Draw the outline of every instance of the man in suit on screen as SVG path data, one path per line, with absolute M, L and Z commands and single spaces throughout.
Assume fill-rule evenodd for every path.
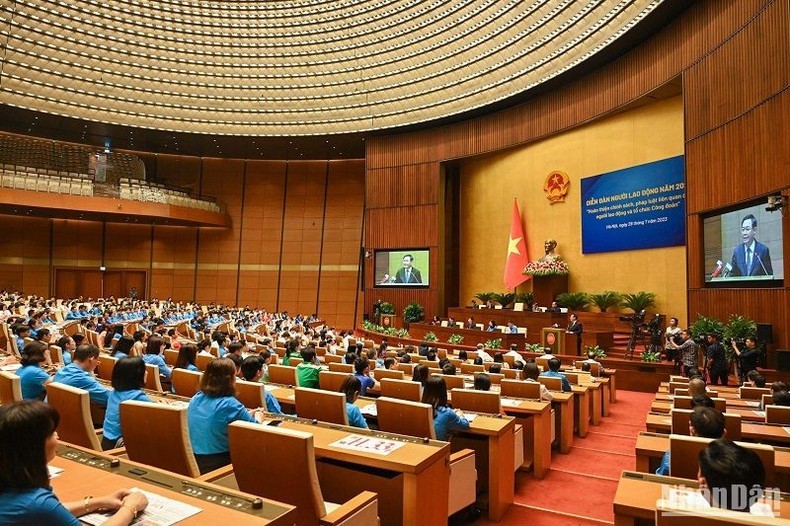
M 414 284 L 418 284 L 422 283 L 420 271 L 412 266 L 414 257 L 410 254 L 406 254 L 403 258 L 403 267 L 398 270 L 395 276 L 395 283 Z
M 750 214 L 743 218 L 741 225 L 741 235 L 742 243 L 735 248 L 732 257 L 731 265 L 732 267 L 731 276 L 757 276 L 772 275 L 773 273 L 769 250 L 767 246 L 759 242 L 755 239 L 757 228 L 757 220 L 754 215 Z

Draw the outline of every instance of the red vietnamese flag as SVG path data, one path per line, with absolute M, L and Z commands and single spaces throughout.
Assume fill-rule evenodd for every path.
M 509 239 L 507 257 L 504 274 L 504 283 L 508 290 L 514 290 L 517 286 L 530 278 L 530 276 L 523 274 L 523 269 L 529 263 L 529 258 L 526 240 L 521 223 L 521 219 L 516 199 L 514 203 Z

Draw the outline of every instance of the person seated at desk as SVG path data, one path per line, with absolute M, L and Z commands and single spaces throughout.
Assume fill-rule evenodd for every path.
M 370 361 L 366 358 L 359 358 L 354 362 L 355 376 L 360 382 L 361 386 L 361 395 L 366 396 L 368 388 L 375 388 L 376 384 L 376 380 L 370 377 Z
M 549 360 L 556 357 L 552 354 L 551 348 L 550 347 L 546 347 L 545 349 L 544 347 L 544 354 L 539 357 L 539 359 L 542 359 Z
M 773 403 L 769 405 L 771 405 L 787 407 L 790 406 L 790 392 L 786 391 L 780 391 L 773 394 Z
M 127 335 L 122 335 L 117 341 L 114 346 L 110 354 L 113 357 L 119 359 L 127 357 L 132 355 L 132 351 L 134 344 L 134 340 L 131 336 Z
M 553 313 L 559 313 L 561 312 L 561 308 L 557 302 L 558 301 L 552 301 L 551 305 L 547 308 L 546 312 Z
M 199 370 L 196 365 L 197 347 L 195 344 L 187 343 L 189 344 L 183 344 L 179 349 L 175 364 L 172 369 L 184 369 L 190 371 L 197 371 Z
M 496 322 L 494 320 L 490 320 L 487 325 L 486 328 L 486 332 L 496 332 L 498 331 Z
M 163 355 L 165 347 L 165 343 L 163 339 L 157 336 L 152 336 L 148 341 L 143 359 L 146 364 L 151 364 L 157 366 L 160 375 L 164 376 L 165 378 L 170 379 L 171 375 L 171 369 L 165 362 Z
M 187 412 L 189 435 L 196 461 L 201 474 L 230 464 L 230 458 L 227 429 L 230 423 L 236 421 L 256 422 L 262 415 L 256 410 L 253 416 L 235 396 L 236 368 L 232 361 L 226 358 L 219 358 L 209 362 L 200 382 L 200 390 L 190 401 Z
M 702 406 L 695 406 L 690 417 L 689 426 L 689 430 L 690 436 L 696 436 L 704 438 L 719 439 L 726 435 L 724 414 L 714 408 Z M 658 475 L 670 475 L 670 452 L 668 449 L 665 453 L 660 464 L 655 473 Z
M 707 396 L 707 391 L 705 382 L 700 378 L 694 378 L 689 381 L 688 386 L 688 396 L 693 398 L 697 396 Z
M 469 317 L 464 325 L 465 330 L 466 329 L 473 330 L 477 328 L 476 324 L 473 318 Z
M 125 357 L 118 360 L 113 368 L 111 382 L 113 389 L 109 394 L 108 402 L 103 425 L 102 449 L 107 450 L 122 446 L 122 431 L 120 417 L 120 404 L 125 401 L 134 400 L 148 402 L 154 402 L 142 391 L 145 384 L 146 367 L 142 357 Z
M 518 332 L 518 328 L 512 321 L 508 321 L 507 326 L 507 332 L 510 334 L 517 334 Z
M 482 359 L 483 362 L 493 362 L 494 360 L 492 356 L 488 353 L 486 351 L 483 343 L 478 343 L 476 346 L 477 357 Z
M 76 348 L 76 345 L 72 337 L 65 335 L 57 340 L 56 345 L 61 348 L 63 359 L 63 364 L 66 365 L 72 363 L 72 357 L 73 353 Z
M 104 407 L 107 405 L 109 393 L 108 389 L 98 383 L 92 373 L 99 364 L 99 356 L 100 352 L 98 348 L 90 344 L 82 344 L 77 347 L 74 353 L 74 358 L 72 363 L 59 370 L 52 379 L 57 382 L 88 391 L 92 402 Z
M 348 375 L 341 384 L 339 391 L 345 395 L 346 399 L 346 409 L 349 425 L 355 427 L 368 429 L 368 426 L 360 410 L 354 403 L 360 395 L 362 385 L 358 377 L 352 375 Z
M 490 375 L 481 371 L 480 373 L 475 374 L 474 378 L 473 385 L 474 390 L 483 391 L 490 391 L 491 385 L 492 383 Z
M 528 362 L 524 364 L 523 371 L 524 379 L 526 382 L 539 383 L 538 378 L 540 374 L 538 365 L 534 362 Z M 553 396 L 546 386 L 540 383 L 540 399 L 546 401 L 553 401 Z
M 386 370 L 391 370 L 395 368 L 396 363 L 397 363 L 395 358 L 391 357 L 384 358 L 382 367 Z
M 298 384 L 300 387 L 315 388 L 315 389 L 319 388 L 319 374 L 321 370 L 320 366 L 316 364 L 317 358 L 315 348 L 308 347 L 301 351 L 303 362 L 297 365 L 296 369 Z
M 78 501 L 61 503 L 52 491 L 47 463 L 54 459 L 58 444 L 57 427 L 60 419 L 57 411 L 42 401 L 20 402 L 0 407 L 0 524 L 13 524 L 21 526 L 52 525 L 81 526 L 78 517 L 100 509 L 113 510 L 115 514 L 103 524 L 110 526 L 131 524 L 149 503 L 142 493 L 122 489 L 100 497 L 87 497 Z
M 561 366 L 561 362 L 558 358 L 554 357 L 548 360 L 549 371 L 546 371 L 540 374 L 541 377 L 548 377 L 559 378 L 561 379 L 562 389 L 563 392 L 571 392 L 572 390 L 569 382 L 566 376 L 559 372 Z
M 46 394 L 45 389 L 45 385 L 52 382 L 52 378 L 44 369 L 42 365 L 46 363 L 46 359 L 44 353 L 46 347 L 42 342 L 34 341 L 25 345 L 21 353 L 20 368 L 15 371 L 20 378 L 20 383 L 23 400 L 43 400 Z
M 698 479 L 702 493 L 712 506 L 731 510 L 748 512 L 753 505 L 760 499 L 765 481 L 765 468 L 757 454 L 725 438 L 712 441 L 699 455 L 699 472 Z
M 504 355 L 501 351 L 497 351 L 493 357 L 493 362 L 498 364 L 500 365 L 502 369 L 509 369 L 510 365 L 504 360 Z
M 426 382 L 430 375 L 429 366 L 421 364 L 417 364 L 413 369 L 412 381 L 418 382 L 424 386 Z
M 241 366 L 241 374 L 243 379 L 250 382 L 260 382 L 263 376 L 264 359 L 258 355 L 251 355 L 244 359 Z M 269 392 L 264 390 L 265 405 L 268 412 L 279 414 L 283 414 L 282 409 L 277 399 Z
M 588 364 L 588 368 L 590 363 L 591 364 L 596 364 L 599 366 L 599 370 L 602 376 L 603 374 L 603 366 L 600 362 L 596 360 L 596 356 L 594 352 L 588 351 L 587 355 L 587 359 L 582 362 L 584 364 Z
M 451 376 L 455 376 L 457 374 L 457 370 L 456 366 L 452 363 L 448 361 L 447 363 L 443 364 L 441 368 L 442 372 L 442 374 Z
M 432 376 L 425 382 L 421 402 L 433 406 L 434 427 L 437 440 L 449 441 L 451 434 L 455 431 L 462 431 L 469 428 L 470 424 L 463 414 L 460 410 L 454 410 L 448 405 L 447 388 L 444 378 L 437 376 Z

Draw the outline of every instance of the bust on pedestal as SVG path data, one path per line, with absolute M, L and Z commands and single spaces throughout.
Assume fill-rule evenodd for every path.
M 536 305 L 550 305 L 557 295 L 568 291 L 568 281 L 569 267 L 555 251 L 558 244 L 554 239 L 547 239 L 544 244 L 545 254 L 540 259 L 530 262 L 525 268 L 524 273 L 532 276 L 534 300 Z

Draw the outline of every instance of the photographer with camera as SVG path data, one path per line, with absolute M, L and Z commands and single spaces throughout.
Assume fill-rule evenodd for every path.
M 747 337 L 742 344 L 746 347 L 742 352 L 740 349 L 737 341 L 732 339 L 732 346 L 735 353 L 739 360 L 739 378 L 741 383 L 745 382 L 746 375 L 751 371 L 756 369 L 759 356 L 759 350 L 756 344 L 756 339 L 753 337 Z
M 719 335 L 712 333 L 706 336 L 707 343 L 706 358 L 706 367 L 708 371 L 709 383 L 716 386 L 720 380 L 722 386 L 728 386 L 728 370 L 725 352 L 723 347 L 719 342 Z
M 679 345 L 673 341 L 669 342 L 672 348 L 676 350 L 681 364 L 681 375 L 688 376 L 688 370 L 697 368 L 698 364 L 697 345 L 695 341 L 691 337 L 689 330 L 682 330 L 681 335 L 682 343 Z

